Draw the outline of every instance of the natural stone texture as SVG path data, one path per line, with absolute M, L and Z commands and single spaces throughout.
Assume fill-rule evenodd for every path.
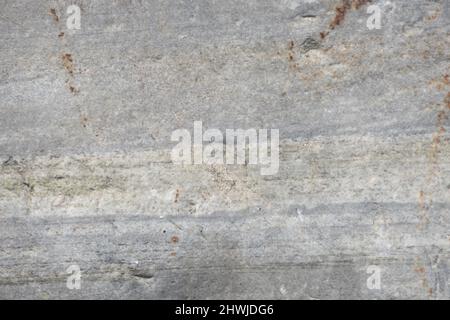
M 5 0 L 0 15 L 0 298 L 108 298 L 169 299 L 175 298 L 386 299 L 449 299 L 450 215 L 450 142 L 448 133 L 450 109 L 450 3 L 445 0 L 420 0 L 371 1 L 382 9 L 382 29 L 370 31 L 366 26 L 368 1 L 315 0 L 143 1 L 62 1 Z M 276 176 L 261 176 L 257 166 L 175 166 L 170 159 L 172 130 L 184 128 L 192 131 L 193 121 L 202 121 L 205 128 L 280 128 L 280 170 Z M 73 2 L 81 7 L 81 31 L 67 30 L 65 9 Z M 81 290 L 66 289 L 67 268 L 76 263 L 82 270 Z M 369 290 L 366 284 L 370 264 L 381 268 L 381 290 Z

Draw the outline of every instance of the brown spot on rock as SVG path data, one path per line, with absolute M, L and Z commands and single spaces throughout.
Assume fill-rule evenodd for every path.
M 371 2 L 373 0 L 341 0 L 340 4 L 339 5 L 335 7 L 335 15 L 332 21 L 330 22 L 329 27 L 330 30 L 334 30 L 337 26 L 341 25 L 345 19 L 347 13 L 350 9 L 357 10 L 361 8 L 363 6 Z M 321 40 L 322 39 L 323 39 L 329 34 L 328 30 L 320 33 Z
M 57 23 L 59 22 L 59 18 L 56 12 L 56 9 L 52 8 L 49 10 L 49 14 L 53 17 L 53 20 Z
M 443 126 L 444 122 L 444 121 L 448 119 L 448 116 L 446 112 L 444 111 L 440 111 L 438 114 L 438 126 Z
M 352 8 L 356 10 L 357 10 L 364 5 L 365 5 L 371 2 L 371 0 L 352 0 Z
M 421 274 L 425 273 L 425 268 L 423 267 L 419 267 L 414 270 L 418 273 L 422 273 Z
M 294 70 L 298 68 L 298 65 L 299 64 L 295 63 L 295 54 L 294 50 L 295 44 L 293 40 L 290 40 L 288 44 L 288 59 L 290 68 L 294 69 Z
M 71 54 L 67 53 L 66 53 L 62 55 L 63 65 L 64 67 L 68 72 L 71 76 L 73 76 L 74 70 L 73 58 Z
M 174 243 L 178 243 L 179 241 L 179 237 L 177 236 L 172 236 L 171 238 L 171 242 Z
M 86 116 L 82 116 L 80 121 L 83 127 L 84 128 L 86 128 L 87 127 L 88 119 Z
M 419 196 L 419 205 L 421 209 L 424 209 L 425 207 L 425 195 L 424 191 L 420 191 Z
M 327 35 L 328 37 L 329 32 L 320 32 L 320 37 L 321 39 L 325 39 L 326 37 Z
M 420 191 L 419 196 L 419 206 L 420 220 L 420 224 L 418 227 L 419 229 L 425 226 L 429 223 L 428 211 L 428 207 L 426 203 L 426 196 L 424 191 Z
M 74 85 L 70 84 L 68 86 L 71 93 L 74 94 L 74 95 L 79 93 L 79 89 L 77 89 Z
M 292 39 L 289 43 L 288 48 L 289 50 L 293 50 L 295 45 L 294 41 Z
M 347 12 L 351 7 L 351 1 L 349 0 L 343 0 L 335 9 L 335 16 L 329 26 L 332 30 L 334 29 L 342 23 L 345 19 L 346 14 Z

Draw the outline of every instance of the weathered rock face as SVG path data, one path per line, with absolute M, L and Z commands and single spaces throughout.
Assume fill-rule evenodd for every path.
M 362 299 L 393 298 L 450 299 L 450 152 L 449 141 L 450 91 L 450 2 L 445 0 L 399 0 L 387 1 L 337 0 L 119 1 L 95 0 L 63 1 L 5 0 L 0 15 L 0 298 L 162 298 L 241 298 Z M 262 177 L 258 168 L 248 165 L 175 165 L 171 160 L 172 131 L 185 128 L 191 131 L 194 121 L 202 121 L 205 129 L 260 128 L 280 129 L 279 173 Z M 81 269 L 81 289 L 69 289 L 67 268 L 74 265 Z M 74 3 L 81 9 L 80 29 L 70 29 L 66 22 L 74 16 L 67 8 Z M 376 26 L 379 11 L 381 26 Z

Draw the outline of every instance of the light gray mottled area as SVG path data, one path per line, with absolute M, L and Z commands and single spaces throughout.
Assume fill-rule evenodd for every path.
M 0 298 L 199 299 L 227 298 L 330 299 L 449 299 L 450 233 L 450 94 L 450 3 L 446 0 L 411 0 L 371 1 L 382 9 L 382 29 L 370 31 L 366 26 L 368 4 L 348 10 L 338 25 L 330 29 L 342 0 L 183 0 L 111 0 L 71 1 L 1 0 L 0 13 Z M 170 157 L 172 130 L 183 128 L 191 130 L 194 121 L 201 120 L 205 128 L 280 128 L 280 171 L 275 176 L 261 176 L 256 166 L 175 166 Z M 66 30 L 66 7 L 74 2 L 81 7 L 81 31 Z M 81 290 L 66 289 L 67 267 L 76 264 L 83 270 Z M 367 267 L 374 265 L 381 269 L 381 290 L 367 289 Z

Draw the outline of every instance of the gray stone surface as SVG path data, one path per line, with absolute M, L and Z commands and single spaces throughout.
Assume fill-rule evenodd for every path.
M 222 298 L 333 299 L 450 299 L 450 140 L 448 135 L 450 108 L 450 3 L 446 0 L 413 0 L 371 1 L 382 9 L 382 29 L 369 30 L 366 25 L 368 3 L 352 0 L 353 7 L 342 11 L 345 0 L 186 0 L 70 1 L 2 0 L 0 16 L 0 298 L 198 299 Z M 170 159 L 172 130 L 191 128 L 200 119 L 205 128 L 280 128 L 280 170 L 276 176 L 263 176 L 253 166 L 175 166 Z M 81 7 L 81 30 L 66 29 L 66 8 L 73 2 Z M 80 291 L 66 288 L 68 266 L 79 265 L 83 274 Z M 381 290 L 369 290 L 367 266 L 378 266 L 381 271 Z

